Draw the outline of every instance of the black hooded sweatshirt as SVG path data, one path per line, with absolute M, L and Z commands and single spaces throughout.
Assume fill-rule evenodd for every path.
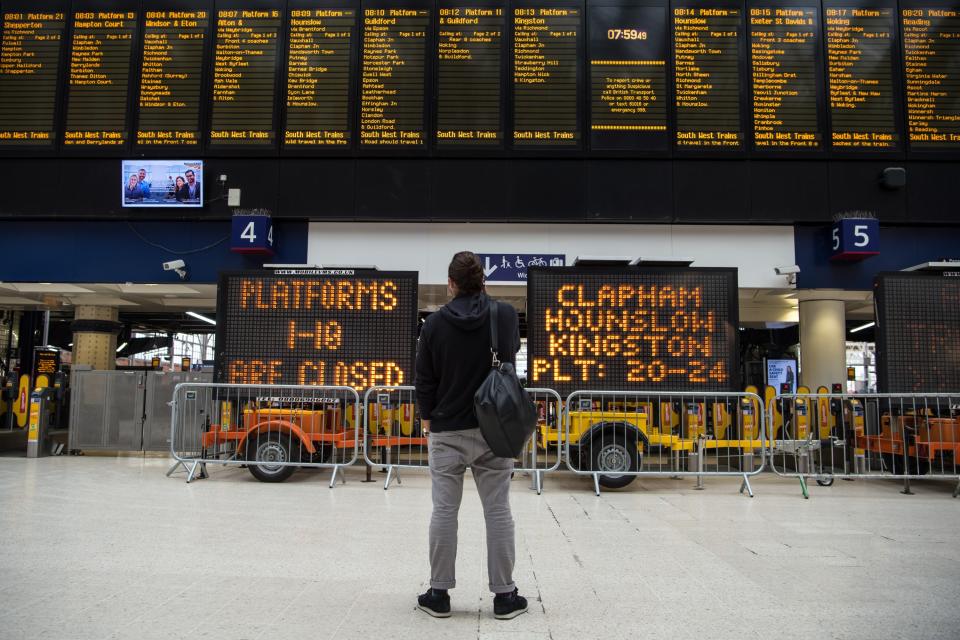
M 479 427 L 474 412 L 474 395 L 489 373 L 491 366 L 489 311 L 490 299 L 485 293 L 458 296 L 426 318 L 420 334 L 416 364 L 416 396 L 421 419 L 431 419 L 431 430 L 437 432 L 462 430 Z M 497 302 L 499 360 L 514 363 L 520 346 L 518 314 L 510 304 Z

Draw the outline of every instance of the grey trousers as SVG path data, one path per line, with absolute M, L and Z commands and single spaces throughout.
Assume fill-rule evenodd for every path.
M 510 509 L 509 496 L 513 459 L 497 457 L 489 449 L 478 428 L 461 431 L 431 433 L 429 437 L 429 467 L 431 472 L 433 509 L 429 531 L 429 552 L 431 568 L 431 588 L 448 589 L 455 587 L 455 570 L 457 547 L 458 513 L 462 497 L 465 468 L 471 467 L 484 512 L 486 529 L 489 589 L 494 593 L 510 593 L 515 587 L 512 575 L 515 561 L 514 523 Z

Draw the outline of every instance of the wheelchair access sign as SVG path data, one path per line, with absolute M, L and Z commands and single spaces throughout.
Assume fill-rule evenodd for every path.
M 478 253 L 478 257 L 483 265 L 487 282 L 527 282 L 527 268 L 531 266 L 565 266 L 565 255 L 559 254 L 494 254 Z

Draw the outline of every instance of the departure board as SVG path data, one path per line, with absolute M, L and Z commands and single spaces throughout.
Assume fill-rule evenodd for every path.
M 887 393 L 957 393 L 960 386 L 960 278 L 957 271 L 942 274 L 893 272 L 879 274 L 874 283 L 877 317 L 877 370 L 879 391 Z
M 66 24 L 64 13 L 55 11 L 7 11 L 2 14 L 2 40 L 0 44 L 0 145 L 23 147 L 52 147 L 56 139 L 55 119 L 60 55 Z
M 362 273 L 345 270 L 291 269 L 283 270 L 221 273 L 218 290 L 216 352 L 214 380 L 225 383 L 351 386 L 360 391 L 376 385 L 413 385 L 415 344 L 417 332 L 417 272 L 376 272 Z
M 421 147 L 425 145 L 425 131 L 424 114 L 427 35 L 431 18 L 429 9 L 395 8 L 365 8 L 363 20 L 362 65 L 360 101 L 360 144 L 369 147 Z
M 499 146 L 503 142 L 501 103 L 501 73 L 503 37 L 505 17 L 503 8 L 493 7 L 441 6 L 439 10 L 439 28 L 437 44 L 438 83 L 437 96 L 437 146 Z
M 572 7 L 513 7 L 513 34 L 514 146 L 519 148 L 547 146 L 562 147 L 575 147 L 580 144 L 578 75 L 579 71 L 578 58 L 581 23 L 581 9 Z
M 908 130 L 910 148 L 921 150 L 956 149 L 960 146 L 960 10 L 953 8 L 918 8 L 914 9 L 902 9 L 903 43 Z
M 85 157 L 98 150 L 114 155 L 190 157 L 236 153 L 249 156 L 360 156 L 557 157 L 583 151 L 598 159 L 628 156 L 639 158 L 817 158 L 875 160 L 910 151 L 931 157 L 960 151 L 960 0 L 549 0 L 89 0 L 0 0 L 0 152 Z
M 676 144 L 678 149 L 741 149 L 743 145 L 743 134 L 741 122 L 741 83 L 740 60 L 742 28 L 742 9 L 733 7 L 674 6 L 673 10 L 674 66 L 676 112 Z
M 288 20 L 289 28 L 286 81 L 286 121 L 283 138 L 284 145 L 289 148 L 327 148 L 348 147 L 351 143 L 351 55 L 356 33 L 357 11 L 352 8 L 315 8 L 311 9 L 291 9 Z
M 202 79 L 204 67 L 204 53 L 209 23 L 209 12 L 204 10 L 146 11 L 145 17 L 138 108 L 139 117 L 135 142 L 141 147 L 152 148 L 171 146 L 197 147 L 202 137 L 200 122 Z
M 528 381 L 531 387 L 555 388 L 563 397 L 576 390 L 610 390 L 735 391 L 739 377 L 737 341 L 738 310 L 736 269 L 558 267 L 533 267 L 528 270 L 527 309 L 528 345 Z
M 222 9 L 217 11 L 216 43 L 215 47 L 210 146 L 269 146 L 275 143 L 274 113 L 276 80 L 281 22 L 281 11 L 274 9 Z
M 754 146 L 757 149 L 820 149 L 822 140 L 818 119 L 817 72 L 819 38 L 818 9 L 814 7 L 751 7 L 749 16 L 750 34 Z
M 669 145 L 667 130 L 667 106 L 669 102 L 666 89 L 667 26 L 665 7 L 602 7 L 589 8 L 589 53 L 591 100 L 590 129 L 591 149 L 606 150 L 668 149 Z
M 129 133 L 127 114 L 132 49 L 137 25 L 137 14 L 133 11 L 76 11 L 74 15 L 73 34 L 70 50 L 69 90 L 64 141 L 65 147 L 121 147 L 128 141 Z
M 869 8 L 853 6 L 830 6 L 825 8 L 827 52 L 827 75 L 831 121 L 831 141 L 834 149 L 868 150 L 897 149 L 899 142 L 894 111 L 893 52 L 897 26 L 894 8 Z

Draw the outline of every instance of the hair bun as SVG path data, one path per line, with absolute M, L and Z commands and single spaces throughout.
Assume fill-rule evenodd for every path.
M 480 293 L 483 289 L 483 281 L 484 277 L 483 268 L 478 257 L 471 251 L 461 251 L 453 256 L 448 269 L 448 276 L 454 283 L 460 293 L 467 294 Z

